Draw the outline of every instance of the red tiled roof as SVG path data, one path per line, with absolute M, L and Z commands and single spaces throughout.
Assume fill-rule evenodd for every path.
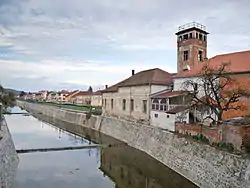
M 136 74 L 104 90 L 104 92 L 115 92 L 117 91 L 119 87 L 125 87 L 136 86 L 153 84 L 156 85 L 163 85 L 170 86 L 173 82 L 173 78 L 172 74 L 169 73 L 158 68 L 154 68 L 156 69 L 151 69 L 139 72 Z
M 216 69 L 217 66 L 217 68 L 223 63 L 229 63 L 230 61 L 230 65 L 224 69 L 227 70 L 225 71 L 232 73 L 239 73 L 250 72 L 250 50 L 246 51 L 242 51 L 240 52 L 230 53 L 226 54 L 218 55 L 210 59 L 205 62 L 203 62 L 189 71 L 186 71 L 182 72 L 175 76 L 175 78 L 190 77 L 194 76 L 198 76 L 206 62 L 208 63 L 210 67 Z
M 181 95 L 185 95 L 189 93 L 188 91 L 168 91 L 161 93 L 157 95 L 152 96 L 155 98 L 159 98 L 157 97 L 161 98 L 165 98 L 166 96 L 166 98 L 173 97 Z
M 172 109 L 167 111 L 166 113 L 171 114 L 175 114 L 183 111 L 188 109 L 190 107 L 186 106 L 177 106 Z
M 74 96 L 76 97 L 77 96 L 88 95 L 92 95 L 94 93 L 92 92 L 85 91 L 81 91 Z

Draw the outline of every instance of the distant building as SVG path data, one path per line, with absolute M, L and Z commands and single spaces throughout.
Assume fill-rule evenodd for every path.
M 66 97 L 70 94 L 72 93 L 69 91 L 63 90 L 56 93 L 56 101 L 59 102 L 66 102 Z
M 102 105 L 102 91 L 95 91 L 97 92 L 93 92 L 91 96 L 91 106 L 97 107 L 101 107 Z
M 83 91 L 81 91 L 77 93 L 74 97 L 75 101 L 74 99 L 74 104 L 78 105 L 87 106 L 91 106 L 91 97 L 93 93 L 94 92 Z
M 68 94 L 65 98 L 65 102 L 74 103 L 75 99 L 75 97 L 80 91 L 81 90 L 76 90 Z
M 47 90 L 43 90 L 38 92 L 40 94 L 41 100 L 42 101 L 46 101 L 47 99 L 48 91 Z
M 107 115 L 115 116 L 124 118 L 129 119 L 149 121 L 150 115 L 149 117 L 150 111 L 150 94 L 157 92 L 162 90 L 171 89 L 173 81 L 171 74 L 158 68 L 142 71 L 135 74 L 133 69 L 131 77 L 128 78 L 108 88 L 103 91 L 103 113 Z

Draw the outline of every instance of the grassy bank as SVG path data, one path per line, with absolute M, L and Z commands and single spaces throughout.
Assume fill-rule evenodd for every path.
M 37 103 L 42 104 L 54 106 L 61 108 L 64 108 L 70 110 L 76 110 L 81 111 L 88 112 L 92 111 L 91 112 L 96 115 L 101 115 L 102 111 L 100 107 L 99 108 L 88 106 L 82 106 L 71 104 L 64 104 L 49 102 L 39 102 Z

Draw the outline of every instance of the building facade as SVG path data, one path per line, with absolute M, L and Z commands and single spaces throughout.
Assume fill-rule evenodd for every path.
M 102 100 L 103 102 L 102 97 L 102 91 L 95 91 L 97 92 L 93 92 L 91 96 L 91 106 L 96 107 L 102 107 Z
M 77 93 L 74 97 L 74 104 L 84 106 L 90 106 L 91 104 L 91 100 L 92 92 L 85 91 L 81 91 Z
M 132 76 L 125 80 L 103 91 L 103 111 L 105 114 L 119 117 L 127 119 L 143 121 L 149 121 L 150 117 L 150 94 L 163 90 L 172 88 L 172 76 L 171 74 L 160 69 L 152 69 L 144 71 L 135 74 L 132 70 Z

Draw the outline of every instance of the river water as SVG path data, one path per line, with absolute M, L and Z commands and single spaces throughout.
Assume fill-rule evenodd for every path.
M 133 148 L 124 145 L 120 145 L 116 147 L 60 151 L 53 151 L 41 153 L 31 153 L 19 154 L 20 161 L 13 188 L 41 188 L 39 187 L 54 188 L 56 187 L 65 188 L 71 187 L 76 188 L 153 188 L 194 188 L 196 186 L 181 176 L 146 154 Z M 112 138 L 94 131 L 78 126 L 60 121 L 55 121 L 51 118 L 36 114 L 36 117 L 19 114 L 17 115 L 6 115 L 5 117 L 16 147 L 16 149 L 47 148 L 54 147 L 77 146 L 87 145 L 95 143 L 105 144 L 122 143 Z M 13 112 L 21 112 L 19 108 L 14 108 Z

